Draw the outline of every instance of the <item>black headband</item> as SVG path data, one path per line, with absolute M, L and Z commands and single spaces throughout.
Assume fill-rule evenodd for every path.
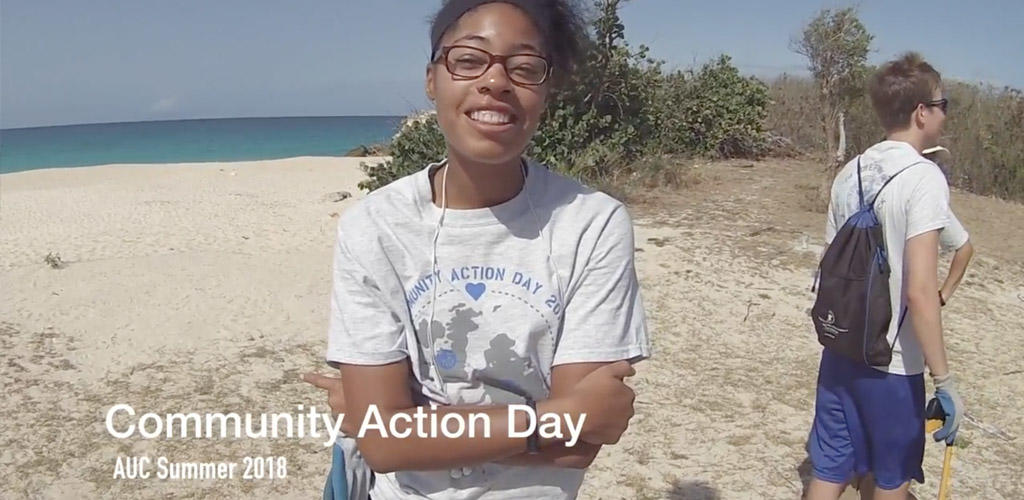
M 546 0 L 448 0 L 434 19 L 431 32 L 431 60 L 436 57 L 440 42 L 443 36 L 452 25 L 467 12 L 479 6 L 489 3 L 501 2 L 513 5 L 523 10 L 544 33 L 544 28 L 549 24 L 548 19 L 549 15 L 547 9 L 542 8 Z

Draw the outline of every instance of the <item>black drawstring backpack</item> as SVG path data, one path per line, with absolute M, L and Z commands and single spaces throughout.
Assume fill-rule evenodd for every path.
M 817 296 L 811 314 L 819 342 L 825 347 L 854 361 L 872 366 L 887 366 L 891 361 L 893 347 L 888 344 L 887 335 L 892 317 L 889 283 L 890 270 L 882 227 L 875 211 L 874 204 L 882 190 L 897 176 L 916 164 L 904 168 L 888 178 L 868 205 L 862 182 L 860 156 L 857 163 L 859 210 L 849 217 L 834 237 L 821 261 L 818 272 Z M 905 307 L 898 322 L 900 328 L 906 315 Z

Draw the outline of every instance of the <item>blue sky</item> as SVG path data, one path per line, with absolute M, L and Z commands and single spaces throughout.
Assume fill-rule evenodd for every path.
M 80 123 L 246 116 L 301 116 L 403 114 L 426 106 L 422 81 L 428 49 L 428 20 L 439 0 L 173 0 L 3 0 L 0 4 L 0 128 Z M 827 0 L 756 1 L 752 0 L 630 0 L 621 11 L 630 43 L 650 45 L 653 55 L 674 68 L 685 68 L 726 52 L 745 73 L 768 77 L 784 72 L 804 73 L 804 59 L 790 51 L 789 42 L 820 8 L 851 5 Z M 870 60 L 877 63 L 907 50 L 919 50 L 947 77 L 1024 88 L 1024 0 L 984 0 L 973 2 L 946 0 L 863 0 L 857 4 L 863 21 L 875 38 Z

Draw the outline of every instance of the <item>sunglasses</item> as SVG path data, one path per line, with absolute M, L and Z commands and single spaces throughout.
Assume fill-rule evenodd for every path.
M 939 107 L 945 115 L 947 112 L 949 102 L 947 98 L 943 98 L 941 99 L 927 101 L 920 103 L 927 107 Z

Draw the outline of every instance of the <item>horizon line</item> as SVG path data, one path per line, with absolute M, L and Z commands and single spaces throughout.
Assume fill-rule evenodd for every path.
M 280 119 L 303 118 L 404 118 L 408 115 L 372 114 L 354 114 L 352 115 L 296 115 L 274 116 L 237 116 L 170 119 L 142 120 L 98 122 L 72 123 L 49 125 L 36 125 L 24 127 L 14 127 L 0 128 L 3 131 L 22 130 L 44 128 L 72 127 L 77 126 L 129 124 L 188 121 L 242 120 L 253 119 Z

